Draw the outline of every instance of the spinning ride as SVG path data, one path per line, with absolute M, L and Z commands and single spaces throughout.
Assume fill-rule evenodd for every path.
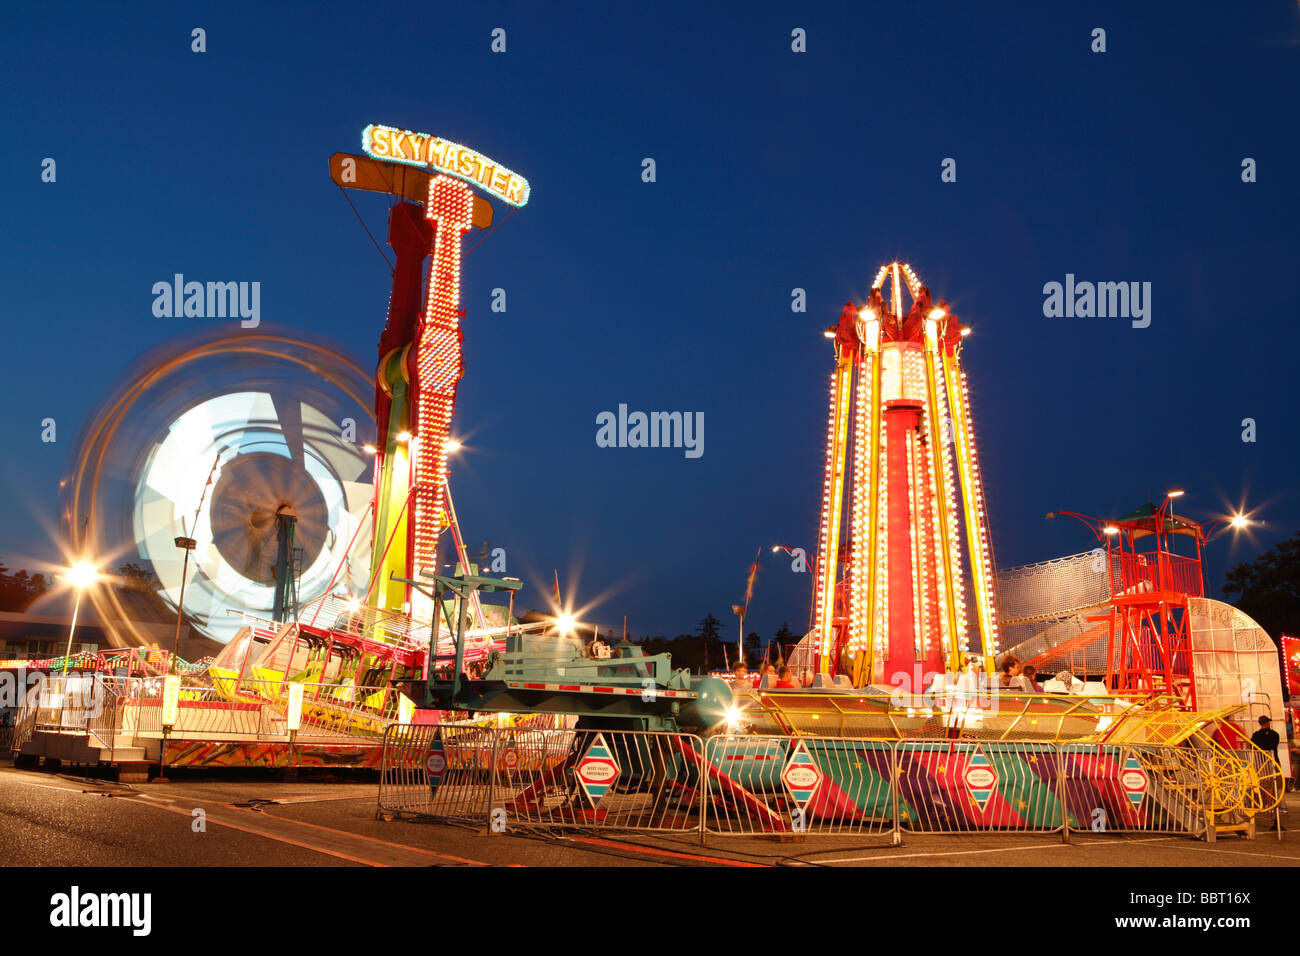
M 297 605 L 318 599 L 332 586 L 365 591 L 370 541 L 357 532 L 369 521 L 371 461 L 358 444 L 370 438 L 366 375 L 331 347 L 293 334 L 260 331 L 206 335 L 179 348 L 171 346 L 147 356 L 86 430 L 71 478 L 64 483 L 63 520 L 76 553 L 98 555 L 103 560 L 142 560 L 158 576 L 160 598 L 172 612 L 182 606 L 186 619 L 205 635 L 225 644 L 240 627 L 243 612 L 279 621 L 294 617 Z M 102 587 L 88 593 L 122 645 L 148 644 L 134 629 L 134 615 L 114 588 Z

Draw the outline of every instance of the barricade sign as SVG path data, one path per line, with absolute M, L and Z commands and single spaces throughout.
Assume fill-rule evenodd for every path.
M 447 765 L 446 757 L 439 732 L 435 731 L 430 743 L 424 762 L 431 793 L 436 792 Z
M 804 810 L 822 782 L 823 776 L 810 755 L 804 741 L 800 740 L 792 750 L 781 777 L 799 810 Z
M 601 799 L 619 778 L 620 768 L 603 735 L 598 733 L 586 753 L 575 768 L 575 774 L 584 792 L 594 807 L 598 806 Z
M 1136 756 L 1130 751 L 1125 759 L 1120 777 L 1121 784 L 1135 812 L 1139 808 L 1148 788 L 1148 778 Z
M 971 755 L 964 774 L 965 783 L 974 801 L 981 811 L 985 809 L 998 783 L 998 775 L 988 759 L 981 750 L 977 749 Z

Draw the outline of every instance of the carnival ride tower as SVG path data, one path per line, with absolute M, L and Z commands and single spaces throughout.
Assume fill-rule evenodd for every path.
M 470 187 L 475 187 L 517 209 L 527 203 L 530 189 L 526 179 L 476 151 L 438 137 L 372 124 L 362 132 L 364 156 L 336 154 L 331 158 L 331 173 L 340 187 L 385 192 L 402 199 L 390 209 L 388 240 L 396 254 L 387 320 L 379 344 L 375 408 L 378 433 L 374 495 L 373 570 L 364 602 L 381 609 L 423 617 L 428 596 L 410 584 L 413 578 L 438 571 L 438 543 L 442 533 L 450 528 L 461 567 L 468 573 L 469 566 L 447 483 L 448 451 L 456 445 L 450 433 L 458 383 L 463 374 L 460 288 L 464 238 L 473 228 L 488 230 L 493 220 L 492 205 Z M 482 609 L 475 601 L 477 624 L 484 626 Z
M 879 269 L 864 307 L 847 302 L 837 324 L 826 331 L 834 341 L 835 369 L 832 377 L 826 468 L 815 587 L 814 637 L 819 671 L 826 674 L 851 673 L 854 684 L 897 683 L 901 673 L 914 692 L 932 673 L 962 669 L 974 656 L 991 673 L 999 649 L 992 549 L 965 374 L 959 361 L 963 340 L 969 332 L 941 301 L 936 305 L 909 265 L 895 261 Z
M 390 214 L 390 242 L 397 255 L 388 319 L 380 343 L 376 403 L 379 438 L 375 504 L 376 605 L 391 610 L 410 610 L 411 593 L 400 579 L 413 577 L 421 570 L 435 570 L 437 539 L 449 523 L 446 489 L 447 447 L 458 382 L 463 373 L 459 296 L 461 241 L 472 225 L 473 193 L 467 185 L 448 176 L 432 176 L 423 215 L 410 203 L 395 204 Z M 419 309 L 422 265 L 427 256 L 431 258 L 423 311 Z

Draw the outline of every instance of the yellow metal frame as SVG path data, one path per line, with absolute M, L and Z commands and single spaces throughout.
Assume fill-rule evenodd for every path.
M 837 358 L 834 384 L 835 420 L 832 453 L 832 479 L 828 506 L 824 566 L 821 570 L 822 604 L 821 619 L 818 623 L 820 656 L 819 670 L 823 673 L 830 673 L 835 607 L 835 592 L 837 581 L 839 540 L 842 516 L 847 436 L 853 367 L 852 357 L 841 353 Z
M 1157 743 L 1180 743 L 1211 717 L 1175 711 L 1180 718 L 1198 718 L 1191 721 L 1164 718 L 1165 711 L 1179 706 L 1177 697 L 1107 695 L 1124 709 L 1114 713 L 1097 710 L 1097 698 L 1056 694 L 1007 694 L 979 695 L 952 691 L 946 696 L 953 701 L 969 700 L 973 706 L 949 708 L 900 704 L 894 695 L 878 693 L 821 693 L 810 691 L 764 692 L 743 699 L 756 712 L 763 711 L 794 736 L 846 736 L 848 718 L 884 717 L 895 734 L 867 738 L 886 740 L 924 739 L 904 732 L 899 721 L 961 713 L 982 723 L 991 719 L 1009 720 L 1007 726 L 994 732 L 958 724 L 958 732 L 976 734 L 983 740 L 1023 739 L 1015 734 L 1026 729 L 1027 724 L 1056 721 L 1056 733 L 1044 737 L 1045 730 L 1035 731 L 1035 738 L 1056 742 Z M 1163 728 L 1194 724 L 1186 734 L 1152 732 L 1141 741 L 1139 732 L 1113 740 L 1113 730 L 1122 718 L 1130 718 L 1135 724 L 1156 721 Z M 1064 723 L 1068 718 L 1093 717 L 1107 721 L 1107 726 L 1093 734 L 1078 736 L 1064 734 Z M 797 729 L 799 720 L 825 720 L 814 734 Z M 1051 712 L 1033 711 L 1033 705 L 1047 703 L 1059 706 Z M 876 709 L 847 708 L 849 702 L 879 704 Z M 904 699 L 919 700 L 919 694 Z
M 879 328 L 876 324 L 876 341 L 864 343 L 871 366 L 871 388 L 869 399 L 871 416 L 869 434 L 868 467 L 870 498 L 868 509 L 868 523 L 867 546 L 868 564 L 866 576 L 865 653 L 857 656 L 854 662 L 853 684 L 860 687 L 873 680 L 875 664 L 875 622 L 876 578 L 878 566 L 878 550 L 879 496 L 876 492 L 880 478 L 880 423 L 882 402 L 881 389 L 883 363 L 879 351 Z M 855 577 L 861 572 L 855 567 Z
M 989 584 L 990 570 L 985 564 L 980 544 L 983 527 L 974 482 L 977 466 L 968 456 L 970 437 L 967 430 L 966 405 L 959 383 L 956 355 L 950 361 L 946 351 L 941 356 L 949 413 L 956 450 L 958 480 L 961 488 L 969 558 L 980 633 L 980 644 L 986 672 L 991 673 L 995 670 L 994 651 L 991 640 L 993 626 Z
M 941 539 L 946 541 L 950 530 L 947 484 L 947 450 L 939 415 L 936 359 L 936 345 L 931 328 L 927 328 L 925 352 L 927 391 L 927 405 L 933 460 L 932 471 L 935 477 L 937 516 L 941 529 Z M 948 547 L 940 548 L 946 600 L 948 641 L 948 668 L 953 671 L 959 671 L 963 664 L 957 613 L 954 571 L 952 556 Z

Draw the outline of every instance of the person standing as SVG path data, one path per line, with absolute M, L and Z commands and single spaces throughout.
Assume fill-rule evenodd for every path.
M 1271 729 L 1271 718 L 1265 715 L 1258 718 L 1259 728 L 1251 737 L 1251 742 L 1258 748 L 1268 754 L 1275 763 L 1280 766 L 1278 748 L 1280 741 L 1279 735 Z M 1267 780 L 1266 790 L 1270 791 L 1270 796 L 1277 797 L 1274 779 L 1270 776 Z M 1277 824 L 1280 828 L 1280 816 L 1277 820 Z M 1284 808 L 1282 812 L 1286 812 Z
M 1280 764 L 1278 749 L 1280 741 L 1279 735 L 1271 729 L 1271 718 L 1265 715 L 1258 718 L 1259 728 L 1252 736 L 1251 740 L 1254 745 L 1271 756 L 1274 761 Z

